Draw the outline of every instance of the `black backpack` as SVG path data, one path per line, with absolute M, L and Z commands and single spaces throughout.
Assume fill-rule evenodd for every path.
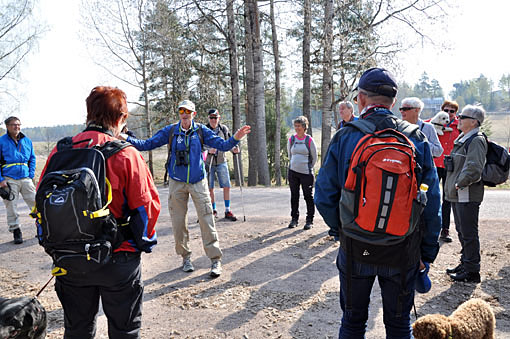
M 112 198 L 111 186 L 106 176 L 106 160 L 113 155 L 132 144 L 119 140 L 109 141 L 102 145 L 90 147 L 92 139 L 81 140 L 73 143 L 71 136 L 60 140 L 57 144 L 57 152 L 51 157 L 36 194 L 36 211 L 32 216 L 37 217 L 38 238 L 40 244 L 52 258 L 54 263 L 53 275 L 64 275 L 68 272 L 87 273 L 99 268 L 110 260 L 113 249 L 119 246 L 126 237 L 123 232 L 118 232 L 117 220 L 112 215 L 107 207 L 110 203 Z M 88 142 L 87 148 L 73 148 L 73 145 Z
M 0 298 L 0 338 L 38 339 L 44 339 L 46 336 L 47 320 L 47 315 L 45 309 L 35 297 L 19 297 L 21 298 L 8 299 Z
M 486 134 L 482 133 L 486 140 L 488 149 L 487 148 L 486 162 L 482 174 L 482 180 L 485 186 L 494 187 L 507 181 L 509 177 L 510 167 L 510 155 L 506 148 L 494 142 L 489 140 Z M 478 134 L 475 134 L 465 141 L 465 148 L 467 153 L 469 145 Z

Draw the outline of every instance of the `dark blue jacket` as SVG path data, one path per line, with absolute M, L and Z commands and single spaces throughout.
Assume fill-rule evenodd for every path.
M 16 143 L 7 133 L 0 137 L 0 160 L 1 164 L 0 177 L 0 182 L 4 180 L 6 176 L 17 180 L 25 178 L 33 179 L 35 173 L 36 163 L 36 157 L 31 140 L 20 132 L 19 135 L 19 139 Z
M 240 142 L 232 137 L 226 140 L 218 136 L 211 130 L 205 126 L 192 121 L 191 128 L 186 132 L 180 129 L 181 123 L 177 123 L 173 131 L 172 150 L 168 167 L 168 176 L 174 180 L 193 184 L 198 182 L 205 178 L 205 167 L 202 155 L 202 147 L 198 132 L 198 128 L 202 128 L 203 140 L 204 144 L 224 152 L 228 151 Z M 168 125 L 159 131 L 152 137 L 146 140 L 140 140 L 132 137 L 128 137 L 127 141 L 134 145 L 139 151 L 145 151 L 153 149 L 169 143 L 170 131 L 172 125 Z M 176 151 L 186 151 L 189 147 L 189 154 L 188 165 L 176 165 Z
M 338 131 L 332 139 L 317 178 L 315 188 L 315 196 L 314 200 L 318 210 L 328 226 L 332 229 L 331 233 L 336 234 L 341 227 L 339 217 L 339 205 L 341 190 L 345 183 L 349 166 L 349 161 L 355 147 L 364 134 L 356 128 L 346 126 Z M 417 180 L 428 185 L 429 189 L 427 195 L 428 201 L 423 213 L 425 221 L 425 228 L 421 244 L 421 257 L 424 262 L 433 262 L 439 250 L 438 237 L 441 228 L 440 205 L 440 193 L 438 177 L 427 141 L 421 141 L 411 136 L 411 140 L 415 146 L 417 163 L 422 167 L 421 175 L 417 175 Z M 367 119 L 376 125 L 380 123 L 378 129 L 395 128 L 394 121 L 386 118 L 393 113 L 386 108 L 376 107 L 364 113 L 359 119 Z

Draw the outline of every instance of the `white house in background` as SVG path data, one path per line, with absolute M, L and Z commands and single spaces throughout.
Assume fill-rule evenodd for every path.
M 441 110 L 441 106 L 444 101 L 444 97 L 437 97 L 435 98 L 421 98 L 421 99 L 424 103 L 424 108 L 420 116 L 422 119 L 426 119 L 431 117 Z

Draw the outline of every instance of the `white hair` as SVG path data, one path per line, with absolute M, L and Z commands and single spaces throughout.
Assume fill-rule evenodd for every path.
M 420 112 L 422 111 L 424 107 L 424 103 L 419 98 L 415 97 L 407 97 L 409 98 L 404 98 L 401 103 L 402 106 L 417 108 L 421 109 L 420 110 Z
M 339 104 L 339 108 L 341 105 L 345 105 L 346 106 L 352 111 L 354 110 L 354 108 L 353 104 L 349 101 L 341 101 Z

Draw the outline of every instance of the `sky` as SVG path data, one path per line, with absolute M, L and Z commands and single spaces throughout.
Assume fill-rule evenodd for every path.
M 80 9 L 78 0 L 40 0 L 39 16 L 46 20 L 49 30 L 40 41 L 38 49 L 28 58 L 21 72 L 22 94 L 19 115 L 24 127 L 48 126 L 83 123 L 86 116 L 85 99 L 95 85 L 106 85 L 117 86 L 126 92 L 129 100 L 135 100 L 138 95 L 137 91 L 112 77 L 103 69 L 93 62 L 90 48 L 80 38 Z M 497 87 L 500 76 L 510 72 L 510 45 L 507 40 L 508 28 L 508 14 L 510 10 L 510 0 L 462 0 L 448 17 L 446 27 L 435 27 L 441 39 L 449 45 L 450 49 L 436 48 L 429 45 L 408 46 L 408 51 L 401 61 L 403 68 L 396 79 L 413 85 L 425 70 L 432 80 L 437 79 L 447 94 L 452 90 L 453 83 L 478 77 L 481 73 L 492 79 Z

